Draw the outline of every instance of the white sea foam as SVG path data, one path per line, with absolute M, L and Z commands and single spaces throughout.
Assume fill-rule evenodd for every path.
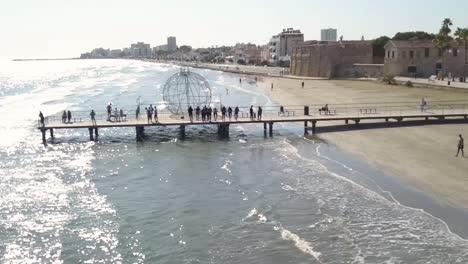
M 277 227 L 276 230 L 280 232 L 283 240 L 290 241 L 294 242 L 295 247 L 302 251 L 303 252 L 312 256 L 318 261 L 320 262 L 320 257 L 322 254 L 321 252 L 315 251 L 311 243 L 305 240 L 298 235 L 282 227 Z

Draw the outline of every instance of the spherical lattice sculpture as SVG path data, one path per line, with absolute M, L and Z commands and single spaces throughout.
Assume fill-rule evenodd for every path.
M 163 88 L 163 99 L 166 104 L 169 111 L 174 114 L 181 114 L 187 112 L 188 107 L 191 106 L 195 109 L 198 106 L 202 107 L 211 103 L 212 94 L 210 86 L 206 79 L 200 75 L 191 71 L 187 68 L 182 68 L 179 73 L 175 74 L 168 79 Z

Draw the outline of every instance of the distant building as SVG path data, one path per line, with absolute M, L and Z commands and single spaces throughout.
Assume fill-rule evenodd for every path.
M 172 36 L 167 38 L 167 51 L 169 52 L 173 52 L 177 51 L 177 48 L 176 37 L 175 37 Z
M 277 35 L 273 36 L 270 41 L 270 45 L 271 63 L 277 63 L 281 61 L 289 63 L 293 49 L 304 41 L 304 36 L 300 30 L 296 30 L 292 28 L 283 29 L 283 31 Z
M 135 44 L 131 44 L 130 51 L 131 55 L 129 56 L 134 57 L 139 57 L 148 58 L 152 56 L 152 51 L 150 45 L 151 44 L 146 44 L 143 42 L 138 42 Z
M 241 44 L 236 44 L 234 47 L 234 62 L 244 61 L 247 64 L 260 64 L 261 60 L 262 60 L 261 53 L 261 47 L 258 46 L 254 44 L 249 43 L 245 44 L 243 43 L 239 43 Z
M 453 41 L 450 49 L 443 51 L 435 47 L 431 40 L 421 40 L 397 41 L 391 40 L 386 44 L 385 49 L 386 52 L 384 69 L 386 74 L 390 74 L 396 76 L 405 76 L 426 78 L 432 75 L 438 75 L 439 73 L 445 76 L 451 75 L 460 77 L 468 75 L 466 64 L 468 63 L 468 56 L 464 45 L 459 45 L 457 42 Z
M 110 53 L 110 57 L 116 58 L 118 57 L 122 57 L 124 55 L 121 49 L 113 49 L 115 50 L 111 50 Z
M 321 32 L 321 41 L 337 41 L 337 29 L 330 28 L 328 29 L 322 29 Z
M 300 45 L 294 48 L 291 61 L 290 69 L 290 73 L 297 76 L 320 77 L 328 78 L 343 77 L 378 77 L 382 76 L 383 64 L 373 64 L 373 50 L 372 41 L 345 41 L 341 42 L 311 41 L 307 41 Z

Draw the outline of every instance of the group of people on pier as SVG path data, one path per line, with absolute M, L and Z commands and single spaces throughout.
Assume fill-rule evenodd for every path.
M 189 116 L 190 121 L 193 122 L 194 120 L 194 111 L 195 113 L 195 120 L 205 122 L 218 121 L 218 110 L 215 106 L 213 109 L 210 105 L 207 108 L 206 104 L 202 109 L 198 105 L 194 110 L 192 106 L 189 106 L 187 111 Z M 227 109 L 226 106 L 221 106 L 220 110 L 221 114 L 221 121 L 225 122 L 227 117 L 230 122 L 233 118 L 237 121 L 239 117 L 240 110 L 237 105 L 234 109 L 228 105 Z M 254 110 L 253 106 L 250 106 L 249 112 L 250 120 L 261 120 L 262 116 L 262 108 L 259 106 L 257 111 Z
M 147 115 L 148 124 L 155 123 L 159 122 L 158 121 L 158 111 L 156 106 L 153 107 L 151 103 L 150 106 L 145 108 Z M 153 121 L 154 119 L 154 123 Z
M 66 111 L 68 110 L 64 110 L 62 114 L 62 123 L 71 123 L 72 115 L 70 110 Z
M 116 106 L 113 110 L 112 106 L 112 102 L 107 105 L 107 112 L 108 116 L 107 121 L 111 121 L 118 122 L 125 121 L 127 116 L 123 109 L 118 109 Z

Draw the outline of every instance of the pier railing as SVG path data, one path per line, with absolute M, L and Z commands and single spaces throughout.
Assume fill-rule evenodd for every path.
M 308 117 L 315 117 L 319 118 L 332 117 L 352 117 L 357 118 L 387 116 L 402 116 L 400 117 L 415 115 L 443 115 L 468 113 L 468 101 L 452 100 L 448 101 L 429 101 L 426 105 L 422 107 L 420 102 L 413 101 L 399 102 L 365 103 L 328 104 L 328 111 L 323 110 L 324 105 L 313 104 L 305 106 L 303 105 L 283 105 L 283 112 L 280 112 L 280 106 L 262 106 L 262 121 L 282 119 L 297 119 L 305 116 L 305 107 L 308 107 Z M 120 117 L 120 115 L 115 116 L 115 110 L 112 111 L 112 115 L 110 121 L 106 110 L 100 111 L 96 111 L 95 117 L 96 121 L 125 122 L 137 118 L 136 110 L 123 110 L 124 116 Z M 165 105 L 152 104 L 158 107 L 158 117 L 189 120 L 188 112 L 178 114 L 172 114 L 165 109 L 161 109 Z M 90 111 L 72 111 L 71 123 L 90 122 Z M 250 119 L 250 106 L 239 106 L 239 113 L 238 118 L 243 120 Z M 46 116 L 45 120 L 45 124 L 62 122 L 62 114 Z M 137 119 L 143 120 L 147 118 L 146 110 L 141 108 Z M 218 107 L 218 120 L 221 120 L 221 112 Z M 255 114 L 257 114 L 258 106 L 253 107 Z M 231 106 L 233 110 L 232 115 L 232 121 L 234 118 L 234 107 Z M 122 109 L 130 109 L 133 107 L 127 107 L 123 106 Z M 195 119 L 195 108 L 193 114 Z

